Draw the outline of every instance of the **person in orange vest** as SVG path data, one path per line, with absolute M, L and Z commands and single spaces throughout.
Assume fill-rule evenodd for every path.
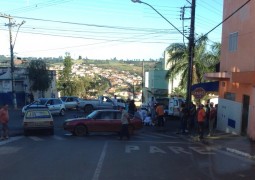
M 199 135 L 199 139 L 203 139 L 204 131 L 204 126 L 206 115 L 205 108 L 204 110 L 204 105 L 202 104 L 200 104 L 198 110 L 197 116 L 198 126 Z
M 0 122 L 2 125 L 2 129 L 1 140 L 7 139 L 9 138 L 8 129 L 8 123 L 9 119 L 8 106 L 6 103 L 0 110 Z
M 156 107 L 156 112 L 158 124 L 159 127 L 163 127 L 164 125 L 164 108 L 162 104 L 158 103 Z

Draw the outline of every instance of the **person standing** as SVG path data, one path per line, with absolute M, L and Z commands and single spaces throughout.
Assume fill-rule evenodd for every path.
M 118 109 L 118 105 L 117 96 L 115 94 L 113 100 L 112 98 L 114 109 Z
M 158 124 L 159 127 L 163 127 L 164 125 L 164 109 L 163 105 L 158 103 L 156 107 L 156 112 Z
M 126 136 L 129 141 L 130 137 L 128 128 L 130 120 L 129 119 L 129 115 L 127 111 L 123 109 L 125 108 L 124 107 L 120 107 L 120 110 L 122 114 L 121 115 L 121 122 L 122 124 L 120 134 L 120 138 L 118 139 L 122 140 L 123 136 Z
M 132 118 L 137 110 L 136 106 L 134 102 L 134 100 L 131 100 L 129 103 L 128 108 L 128 112 L 131 116 L 132 114 Z
M 2 127 L 1 140 L 8 139 L 9 137 L 8 123 L 9 119 L 8 104 L 5 104 L 0 110 L 0 121 L 2 125 Z
M 209 132 L 208 136 L 212 136 L 213 134 L 214 125 L 216 117 L 216 108 L 215 108 L 213 103 L 210 103 L 210 108 L 209 123 Z
M 204 109 L 204 105 L 202 104 L 200 104 L 198 110 L 197 116 L 198 126 L 199 135 L 199 139 L 203 139 L 204 131 L 204 124 L 206 116 L 206 113 Z
M 151 99 L 148 104 L 149 108 L 149 112 L 151 115 L 152 120 L 154 121 L 155 119 L 156 114 L 155 110 L 155 106 L 157 102 L 156 101 L 154 97 L 151 97 Z
M 192 101 L 190 105 L 189 109 L 190 107 L 189 111 L 188 124 L 188 129 L 190 132 L 191 133 L 195 132 L 194 131 L 195 126 L 196 112 L 196 107 L 194 103 L 193 105 Z

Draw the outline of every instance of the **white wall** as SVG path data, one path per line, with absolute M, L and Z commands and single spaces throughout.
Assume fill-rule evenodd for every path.
M 237 102 L 219 98 L 218 108 L 217 119 L 217 129 L 228 133 L 239 134 L 241 134 L 242 108 L 242 104 Z M 232 119 L 235 124 L 235 128 L 232 127 L 227 124 L 231 121 Z

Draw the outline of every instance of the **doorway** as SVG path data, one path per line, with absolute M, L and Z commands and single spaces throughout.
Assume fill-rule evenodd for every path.
M 246 95 L 243 95 L 243 101 L 242 116 L 241 132 L 241 135 L 246 136 L 247 134 L 248 120 L 249 112 L 249 108 L 250 96 Z

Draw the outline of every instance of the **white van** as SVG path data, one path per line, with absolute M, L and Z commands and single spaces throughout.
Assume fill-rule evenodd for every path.
M 163 98 L 156 98 L 156 100 L 157 102 L 162 104 L 164 105 L 165 113 L 166 115 L 175 116 L 179 117 L 180 113 L 181 105 L 183 103 L 185 103 L 185 99 L 182 97 L 167 97 Z

